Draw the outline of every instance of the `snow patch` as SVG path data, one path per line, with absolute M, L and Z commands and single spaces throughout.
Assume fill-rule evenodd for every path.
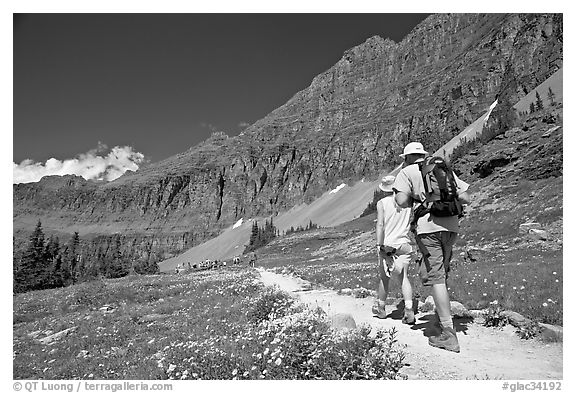
M 344 183 L 342 183 L 342 184 L 338 186 L 334 189 L 329 192 L 329 194 L 337 193 L 340 190 L 347 185 Z
M 243 222 L 243 218 L 239 219 L 233 226 L 233 229 L 237 228 L 241 226 Z

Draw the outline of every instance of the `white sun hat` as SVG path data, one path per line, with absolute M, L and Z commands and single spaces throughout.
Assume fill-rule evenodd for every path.
M 393 192 L 392 186 L 395 180 L 395 176 L 388 175 L 388 176 L 383 177 L 380 184 L 379 185 L 380 190 L 384 191 L 385 192 Z
M 403 154 L 400 154 L 400 157 L 405 157 L 406 155 L 413 154 L 421 154 L 425 155 L 429 153 L 424 150 L 422 143 L 418 142 L 411 142 L 406 145 L 404 149 Z

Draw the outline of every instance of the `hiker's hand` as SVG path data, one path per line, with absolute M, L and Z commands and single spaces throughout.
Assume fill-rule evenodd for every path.
M 391 276 L 391 273 L 394 269 L 394 257 L 392 256 L 384 255 L 383 259 L 384 267 L 384 271 L 386 276 L 389 277 Z

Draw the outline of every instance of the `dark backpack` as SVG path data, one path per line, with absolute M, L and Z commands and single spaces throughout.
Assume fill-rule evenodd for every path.
M 422 177 L 426 194 L 426 199 L 414 212 L 414 222 L 427 213 L 438 217 L 463 216 L 463 205 L 458 198 L 457 187 L 453 171 L 442 157 L 428 157 L 418 164 Z

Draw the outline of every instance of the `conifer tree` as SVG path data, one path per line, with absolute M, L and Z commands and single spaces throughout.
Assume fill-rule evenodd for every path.
M 531 104 L 530 102 L 529 113 L 531 114 L 535 112 L 535 106 L 533 102 Z
M 76 282 L 80 275 L 80 264 L 79 264 L 81 256 L 80 251 L 80 238 L 78 232 L 74 232 L 73 236 L 69 242 L 66 246 L 63 253 L 63 262 L 62 266 L 65 271 L 63 275 L 65 278 L 65 285 Z
M 39 220 L 30 238 L 29 244 L 22 257 L 22 261 L 15 277 L 15 290 L 21 292 L 29 290 L 40 289 L 42 286 L 46 277 L 46 269 L 44 247 L 44 235 L 40 221 Z
M 543 103 L 539 94 L 537 90 L 536 92 L 536 103 L 535 107 L 538 111 L 543 109 Z
M 555 99 L 555 95 L 550 86 L 548 89 L 548 99 L 550 102 L 550 106 L 554 106 L 556 103 Z

